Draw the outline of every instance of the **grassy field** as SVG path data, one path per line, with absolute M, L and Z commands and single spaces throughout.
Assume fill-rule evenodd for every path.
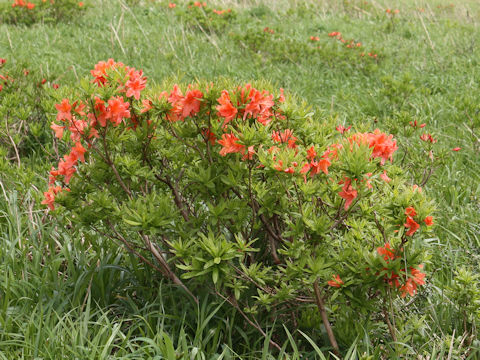
M 303 98 L 338 123 L 361 129 L 376 127 L 401 137 L 412 133 L 410 121 L 427 124 L 424 130 L 438 140 L 434 156 L 441 159 L 424 188 L 437 204 L 435 236 L 427 240 L 431 257 L 427 272 L 427 285 L 412 302 L 397 343 L 386 338 L 375 342 L 369 332 L 354 334 L 344 330 L 339 339 L 344 358 L 479 359 L 480 353 L 477 328 L 480 324 L 480 41 L 480 4 L 475 1 L 286 1 L 208 1 L 210 8 L 234 9 L 226 22 L 194 16 L 180 0 L 174 10 L 164 1 L 93 0 L 86 3 L 86 13 L 72 21 L 26 26 L 0 23 L 0 58 L 5 58 L 10 69 L 28 69 L 33 77 L 47 79 L 47 94 L 52 94 L 51 84 L 59 84 L 59 93 L 83 79 L 98 61 L 111 58 L 143 70 L 150 81 L 160 83 L 170 78 L 177 81 L 212 80 L 223 77 L 242 82 L 265 79 Z M 161 278 L 95 233 L 77 233 L 62 219 L 51 218 L 40 204 L 54 150 L 52 138 L 29 140 L 11 135 L 22 117 L 7 113 L 7 98 L 0 93 L 2 158 L 0 173 L 0 358 L 7 359 L 154 359 L 212 359 L 333 358 L 320 331 L 317 350 L 299 333 L 272 327 L 283 342 L 283 355 L 268 347 L 268 341 L 249 328 L 237 325 L 239 315 L 205 292 L 198 306 Z M 29 128 L 48 127 L 56 111 L 46 100 L 40 115 L 25 114 Z M 328 35 L 338 31 L 346 38 L 362 44 L 353 50 Z M 14 101 L 18 109 L 34 107 L 20 88 Z M 425 175 L 424 168 L 409 168 L 412 183 L 421 183 Z M 349 325 L 333 322 L 335 327 L 346 329 Z M 399 154 L 416 150 L 403 146 Z M 387 13 L 385 9 L 399 9 L 399 14 Z M 472 289 L 463 294 L 459 289 Z

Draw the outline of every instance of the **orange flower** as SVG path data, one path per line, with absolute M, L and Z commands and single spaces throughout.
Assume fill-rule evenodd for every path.
M 52 125 L 51 123 L 50 127 L 55 133 L 55 137 L 59 138 L 60 140 L 63 136 L 63 134 L 65 127 L 66 126 L 62 126 L 55 124 L 57 123 L 52 122 Z
M 56 117 L 57 121 L 66 120 L 72 121 L 72 115 L 71 113 L 72 107 L 69 103 L 69 99 L 63 99 L 61 103 L 59 104 L 55 104 L 55 106 L 58 112 Z
M 417 214 L 414 208 L 412 207 L 407 207 L 405 211 L 405 214 L 410 217 L 413 217 L 417 215 Z
M 141 99 L 140 98 L 140 92 L 145 88 L 146 82 L 146 77 L 143 77 L 142 71 L 136 71 L 132 69 L 129 74 L 129 79 L 126 83 L 125 86 L 127 90 L 126 95 L 126 97 L 130 97 L 132 96 L 137 100 Z
M 130 118 L 131 116 L 129 109 L 129 102 L 124 102 L 123 97 L 119 96 L 118 97 L 114 97 L 108 100 L 108 118 L 116 125 L 120 124 L 124 118 Z
M 349 178 L 345 178 L 344 182 L 343 180 L 344 185 L 341 192 L 339 192 L 339 196 L 346 200 L 344 208 L 346 210 L 348 209 L 353 201 L 357 196 L 358 192 L 352 188 L 351 184 L 351 180 Z
M 351 126 L 350 126 L 347 128 L 343 127 L 345 126 L 339 125 L 337 127 L 336 125 L 336 130 L 340 132 L 342 134 L 343 134 L 351 129 Z
M 85 162 L 84 153 L 85 155 L 86 150 L 82 145 L 80 142 L 76 142 L 75 146 L 73 147 L 71 152 L 70 155 L 72 156 L 72 160 L 74 158 L 83 162 Z
M 242 158 L 242 160 L 252 160 L 255 153 L 254 146 L 249 146 L 247 150 Z
M 236 153 L 238 152 L 243 153 L 245 146 L 236 142 L 239 140 L 234 134 L 222 134 L 222 139 L 217 141 L 221 146 L 222 144 L 222 148 L 220 151 L 220 155 L 222 156 L 226 156 L 226 154 L 231 153 Z
M 238 112 L 237 108 L 236 108 L 232 105 L 228 91 L 224 90 L 223 89 L 221 96 L 217 100 L 219 104 L 216 108 L 220 116 L 224 118 L 224 122 L 223 126 L 225 127 L 228 123 L 229 122 L 235 118 Z
M 383 174 L 380 175 L 380 178 L 386 182 L 389 183 L 391 180 L 392 179 L 388 177 L 386 170 L 384 170 Z
M 405 297 L 407 293 L 411 296 L 415 295 L 417 291 L 417 285 L 423 285 L 425 284 L 424 277 L 425 279 L 425 274 L 414 268 L 410 268 L 411 274 L 412 277 L 410 277 L 406 280 L 405 284 L 400 287 L 401 297 Z M 419 265 L 420 270 L 422 267 L 423 269 L 423 265 Z
M 432 226 L 434 224 L 433 221 L 433 217 L 431 216 L 427 216 L 424 220 L 425 224 L 428 226 Z
M 176 4 L 174 3 L 170 3 L 169 2 L 168 7 L 172 9 L 176 7 Z
M 314 148 L 314 146 L 312 146 L 308 149 L 307 150 L 307 159 L 312 160 L 317 156 L 317 154 Z
M 327 282 L 328 285 L 332 287 L 340 288 L 344 283 L 338 274 L 336 275 L 332 275 L 332 277 L 333 279 Z
M 140 111 L 141 113 L 145 113 L 152 109 L 152 101 L 148 99 L 146 99 L 142 100 L 142 102 L 143 107 Z
M 457 152 L 462 149 L 460 147 L 456 147 L 451 150 Z
M 332 32 L 327 35 L 330 37 L 340 37 L 341 35 L 341 33 L 339 32 Z
M 385 247 L 379 247 L 377 248 L 377 252 L 378 254 L 383 256 L 384 260 L 388 262 L 388 260 L 394 260 L 396 257 L 392 251 L 389 243 L 387 243 L 383 246 Z
M 190 90 L 186 92 L 185 96 L 182 100 L 181 103 L 183 107 L 182 112 L 182 117 L 185 118 L 189 116 L 193 116 L 200 111 L 201 100 L 203 97 L 203 93 L 199 90 Z
M 289 129 L 287 129 L 282 132 L 278 131 L 273 131 L 272 136 L 272 140 L 277 143 L 287 143 L 288 148 L 290 148 L 294 149 L 296 146 L 295 141 L 296 143 L 297 138 L 293 135 L 293 131 Z
M 393 154 L 398 148 L 395 141 L 393 141 L 393 135 L 388 136 L 380 131 L 381 130 L 376 129 L 373 133 L 368 134 L 369 147 L 373 148 L 372 155 L 373 158 L 381 158 L 380 164 L 383 165 L 389 159 L 393 162 Z
M 432 144 L 437 142 L 437 140 L 433 138 L 431 134 L 427 134 L 425 133 L 420 136 L 420 139 L 426 142 L 428 142 L 432 143 Z
M 419 229 L 420 225 L 414 221 L 412 217 L 408 216 L 407 219 L 406 224 L 405 222 L 404 226 L 409 229 L 406 233 L 406 236 L 411 236 Z

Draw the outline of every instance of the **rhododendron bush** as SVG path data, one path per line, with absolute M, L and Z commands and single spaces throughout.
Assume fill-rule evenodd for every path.
M 72 95 L 58 100 L 56 118 L 50 125 L 56 136 L 69 149 L 51 169 L 43 202 L 52 212 L 65 212 L 72 223 L 104 234 L 181 287 L 195 300 L 198 288 L 205 287 L 237 309 L 246 322 L 264 334 L 272 313 L 294 328 L 305 309 L 316 308 L 334 351 L 339 349 L 329 318 L 342 315 L 342 309 L 351 309 L 373 321 L 383 321 L 395 340 L 394 314 L 407 310 L 393 308 L 391 299 L 415 296 L 428 279 L 425 274 L 428 257 L 423 242 L 434 222 L 432 205 L 420 187 L 405 180 L 403 169 L 394 161 L 398 144 L 394 137 L 377 129 L 356 131 L 336 123 L 292 96 L 266 85 L 233 85 L 227 81 L 182 85 L 148 86 L 144 72 L 111 60 L 95 65 L 91 79 L 82 81 Z M 335 315 L 327 311 L 328 304 L 335 305 Z
M 59 21 L 69 21 L 80 15 L 86 8 L 86 1 L 70 0 L 10 0 L 12 1 L 0 4 L 0 18 L 3 22 L 18 25 L 31 25 L 38 22 L 49 23 L 55 23 Z

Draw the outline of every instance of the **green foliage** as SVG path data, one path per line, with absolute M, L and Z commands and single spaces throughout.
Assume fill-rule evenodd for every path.
M 186 5 L 180 4 L 173 9 L 176 17 L 178 19 L 182 22 L 189 28 L 193 30 L 208 34 L 224 32 L 237 18 L 237 14 L 235 10 L 218 8 L 212 8 L 210 4 L 202 1 L 191 1 Z
M 30 26 L 36 23 L 56 23 L 61 21 L 66 22 L 70 22 L 74 20 L 85 11 L 87 1 L 82 2 L 75 0 L 33 0 L 29 1 L 23 0 L 12 0 L 13 2 L 0 4 L 0 20 L 5 23 L 16 25 Z M 18 3 L 15 7 L 12 5 Z
M 46 88 L 51 85 L 47 80 L 42 78 L 39 72 L 28 68 L 27 63 L 11 64 L 8 59 L 5 65 L 0 65 L 0 144 L 3 158 L 21 165 L 23 159 L 28 160 L 38 156 L 42 157 L 53 150 L 50 144 L 52 139 L 51 132 L 47 119 L 46 108 L 50 108 L 52 104 Z
M 478 217 L 480 203 L 479 116 L 478 47 L 474 46 L 479 33 L 472 22 L 479 13 L 478 2 L 468 1 L 451 4 L 441 0 L 413 4 L 403 1 L 394 4 L 401 10 L 393 25 L 385 10 L 393 4 L 384 1 L 304 2 L 275 1 L 235 4 L 236 19 L 228 24 L 227 31 L 202 31 L 195 20 L 176 16 L 166 1 L 91 1 L 95 8 L 71 23 L 57 22 L 55 27 L 39 22 L 34 27 L 10 26 L 0 19 L 0 56 L 8 59 L 4 72 L 20 74 L 25 67 L 36 80 L 15 89 L 17 95 L 45 77 L 48 87 L 61 80 L 56 102 L 71 94 L 67 87 L 89 73 L 92 62 L 111 57 L 143 68 L 153 80 L 162 81 L 167 78 L 185 82 L 224 76 L 243 82 L 264 77 L 277 86 L 292 90 L 314 105 L 317 116 L 330 124 L 327 132 L 321 122 L 315 125 L 315 144 L 326 145 L 334 138 L 330 131 L 338 124 L 351 125 L 358 131 L 368 131 L 376 127 L 395 135 L 400 149 L 387 175 L 394 178 L 403 172 L 410 183 L 419 183 L 434 169 L 423 189 L 435 200 L 435 232 L 427 233 L 419 246 L 428 248 L 426 284 L 415 300 L 395 298 L 392 305 L 403 310 L 396 313 L 397 336 L 405 345 L 392 343 L 382 314 L 359 310 L 341 289 L 329 293 L 328 314 L 344 356 L 370 358 L 423 357 L 476 359 L 480 345 L 469 333 L 479 326 L 478 318 L 467 316 L 467 337 L 463 321 L 464 299 L 456 298 L 453 289 L 464 283 L 472 290 L 476 281 L 458 282 L 456 271 L 463 267 L 476 276 L 480 243 Z M 279 358 L 279 352 L 269 350 L 269 342 L 255 330 L 245 326 L 239 312 L 219 310 L 196 337 L 195 327 L 217 307 L 211 296 L 201 316 L 185 295 L 157 282 L 160 276 L 125 253 L 105 237 L 94 232 L 77 232 L 78 226 L 60 216 L 43 218 L 39 206 L 46 174 L 57 157 L 48 124 L 56 118 L 52 100 L 42 95 L 48 122 L 40 115 L 40 142 L 24 131 L 20 117 L 11 120 L 9 129 L 22 129 L 22 135 L 16 139 L 22 165 L 18 167 L 15 151 L 3 132 L 0 180 L 8 197 L 16 190 L 20 201 L 14 202 L 9 213 L 21 215 L 26 227 L 31 221 L 28 214 L 39 215 L 40 235 L 26 235 L 21 242 L 34 245 L 3 259 L 3 270 L 12 268 L 17 273 L 1 286 L 12 289 L 8 298 L 7 312 L 2 313 L 2 350 L 5 358 L 32 357 L 44 357 L 69 358 L 101 355 L 109 337 L 103 336 L 121 322 L 123 327 L 112 343 L 119 344 L 110 357 L 160 356 L 168 348 L 165 333 L 171 339 L 179 357 L 186 353 L 205 358 L 220 356 L 235 358 L 233 343 L 239 358 Z M 133 205 L 144 213 L 128 213 L 129 203 L 119 209 L 109 209 L 110 194 L 102 194 L 102 206 L 89 214 L 85 208 L 83 221 L 108 218 L 113 211 L 123 212 L 121 219 L 142 223 L 141 227 L 157 229 L 173 231 L 164 223 L 172 199 L 169 191 L 162 191 L 157 198 Z M 286 332 L 279 326 L 265 330 L 291 357 L 322 358 L 303 334 L 288 328 L 298 350 L 294 350 Z M 296 314 L 299 326 L 328 358 L 326 332 L 313 302 Z M 217 175 L 227 187 L 243 183 L 231 172 L 225 174 L 204 167 L 189 174 L 195 191 L 215 192 Z M 297 236 L 305 227 L 319 239 L 330 220 L 314 217 L 311 206 L 302 208 L 307 221 L 288 222 L 288 236 Z M 379 62 L 367 58 L 368 71 L 361 70 L 360 54 L 327 37 L 330 31 L 341 31 L 345 37 L 361 41 L 365 50 L 379 52 Z M 212 203 L 210 223 L 221 224 L 239 215 L 237 203 L 228 201 L 225 209 Z M 115 311 L 95 310 L 83 315 L 81 309 L 92 274 L 93 300 Z M 251 31 L 261 33 L 266 26 L 276 31 L 252 51 L 243 36 Z M 348 221 L 352 235 L 341 244 L 350 245 L 360 242 L 364 221 Z M 308 46 L 326 47 L 324 56 L 301 56 L 280 51 L 296 50 L 309 54 Z M 22 108 L 35 109 L 34 102 L 11 101 L 10 112 L 22 113 Z M 260 280 L 265 277 L 255 265 L 241 270 Z M 42 261 L 28 262 L 30 251 L 52 255 Z M 271 214 L 275 212 L 275 190 L 271 196 L 262 195 Z M 117 156 L 125 170 L 137 161 L 124 154 Z M 97 173 L 96 181 L 115 183 L 111 173 Z M 123 222 L 124 230 L 136 241 L 138 228 Z M 425 132 L 438 141 L 433 145 L 418 139 Z M 252 292 L 264 306 L 269 305 L 270 297 Z M 238 280 L 231 292 L 249 293 Z M 69 301 L 50 305 L 56 312 L 48 311 L 46 304 L 52 299 Z M 44 262 L 69 264 L 69 272 Z M 89 333 L 79 334 L 82 322 L 89 324 Z M 315 187 L 301 184 L 302 192 L 315 192 Z M 292 319 L 290 314 L 280 313 L 277 322 Z M 270 188 L 257 186 L 256 193 L 268 194 Z M 427 126 L 419 130 L 408 124 L 414 121 Z M 151 216 L 150 203 L 162 210 Z M 59 144 L 58 157 L 69 150 Z M 258 238 L 251 248 L 258 248 L 264 238 Z M 309 36 L 319 36 L 320 42 L 309 42 Z M 11 0 L 1 2 L 11 11 Z M 288 43 L 291 39 L 306 46 Z M 185 4 L 177 1 L 177 11 Z M 170 89 L 170 82 L 160 89 Z M 369 255 L 376 253 L 373 244 Z M 176 214 L 175 221 L 184 221 Z M 67 195 L 62 201 L 72 201 Z M 196 233 L 190 239 L 200 239 Z M 57 247 L 61 252 L 49 252 Z

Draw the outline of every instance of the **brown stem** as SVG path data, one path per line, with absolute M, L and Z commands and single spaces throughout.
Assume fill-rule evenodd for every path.
M 385 245 L 388 242 L 384 227 L 381 225 L 377 218 L 377 214 L 376 211 L 373 212 L 374 216 L 374 220 L 376 225 L 378 229 L 381 233 L 383 237 Z
M 387 308 L 385 306 L 383 309 L 384 318 L 388 328 L 393 341 L 396 342 L 397 342 L 396 333 L 395 335 L 395 330 L 390 320 Z
M 340 353 L 338 345 L 332 329 L 328 319 L 327 313 L 324 304 L 323 300 L 318 283 L 318 280 L 315 280 L 314 284 L 313 284 L 316 303 L 319 311 L 328 336 L 330 342 L 334 350 L 335 355 L 339 356 Z
M 165 271 L 166 275 L 174 284 L 178 285 L 182 288 L 192 297 L 196 304 L 200 303 L 198 300 L 193 294 L 177 276 L 172 270 L 164 258 L 159 252 L 155 246 L 150 240 L 147 235 L 141 234 L 141 236 L 145 243 L 147 247 L 157 260 Z
M 156 174 L 155 177 L 159 180 L 166 184 L 170 189 L 171 190 L 174 197 L 174 201 L 182 216 L 187 223 L 189 220 L 189 216 L 178 190 L 177 185 L 174 185 L 171 180 L 167 177 L 163 178 L 160 175 Z
M 278 256 L 275 243 L 275 240 L 268 232 L 267 235 L 269 241 L 270 251 L 273 258 L 275 264 L 281 264 L 282 262 Z
M 422 187 L 425 185 L 433 174 L 435 170 L 435 168 L 433 167 L 427 172 L 429 173 L 424 172 L 423 178 L 419 186 Z

